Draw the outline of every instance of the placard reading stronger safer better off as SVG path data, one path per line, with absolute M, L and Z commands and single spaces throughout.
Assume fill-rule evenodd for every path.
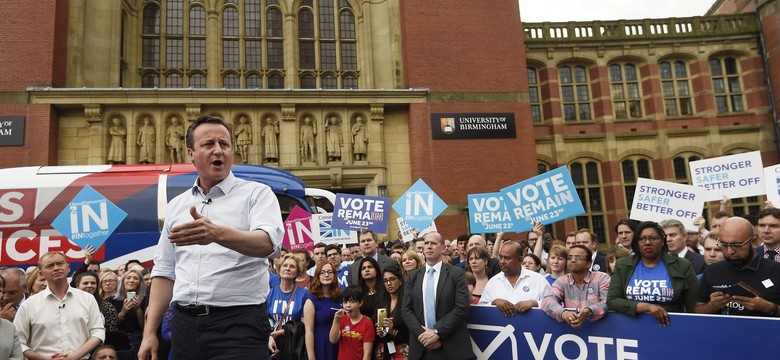
M 707 191 L 705 200 L 710 201 L 721 200 L 725 196 L 729 198 L 739 198 L 748 196 L 763 195 L 766 191 L 763 179 L 764 174 L 761 156 L 759 151 L 689 162 L 692 184 Z

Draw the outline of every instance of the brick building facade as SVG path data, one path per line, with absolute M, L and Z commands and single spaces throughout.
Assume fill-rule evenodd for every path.
M 759 149 L 767 165 L 778 161 L 775 87 L 780 85 L 780 69 L 777 0 L 759 1 L 758 18 L 751 2 L 717 1 L 708 15 L 695 18 L 523 24 L 516 0 L 497 0 L 482 8 L 464 0 L 418 0 L 363 2 L 348 0 L 101 0 L 20 0 L 4 6 L 10 20 L 0 25 L 0 115 L 23 115 L 27 121 L 24 145 L 1 147 L 0 166 L 106 164 L 111 138 L 109 131 L 115 117 L 127 131 L 125 163 L 140 162 L 139 131 L 147 118 L 155 131 L 151 162 L 172 162 L 165 138 L 174 118 L 189 121 L 201 113 L 219 114 L 237 126 L 246 117 L 253 139 L 245 161 L 280 167 L 301 177 L 309 186 L 397 198 L 418 178 L 422 178 L 450 205 L 436 223 L 448 238 L 468 231 L 466 195 L 470 193 L 491 192 L 557 166 L 569 166 L 589 214 L 554 225 L 557 237 L 578 227 L 592 227 L 607 241 L 616 220 L 627 216 L 627 207 L 638 175 L 687 183 L 687 161 Z M 442 113 L 513 113 L 515 120 L 515 138 L 433 140 L 431 118 Z M 340 125 L 341 159 L 329 157 L 325 123 L 332 117 Z M 317 130 L 313 159 L 303 155 L 301 133 L 308 116 Z M 263 129 L 272 120 L 278 125 L 278 157 L 268 158 Z M 359 118 L 366 119 L 367 148 L 365 157 L 358 156 L 352 131 Z M 754 213 L 762 198 L 732 199 L 737 214 Z

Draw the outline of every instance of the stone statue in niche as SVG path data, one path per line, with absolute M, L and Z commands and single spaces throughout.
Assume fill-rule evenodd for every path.
M 274 117 L 269 115 L 265 120 L 265 124 L 262 129 L 261 135 L 264 143 L 264 162 L 277 162 L 279 157 L 278 143 L 279 127 L 279 123 Z
M 241 155 L 242 163 L 249 163 L 249 152 L 250 148 L 253 143 L 252 128 L 246 116 L 242 116 L 239 120 L 240 124 L 235 130 L 236 142 L 236 152 Z
M 111 136 L 111 140 L 107 158 L 107 164 L 124 164 L 126 161 L 126 142 L 127 130 L 123 125 L 119 117 L 114 117 L 112 120 L 112 125 L 109 129 L 109 133 Z
M 171 124 L 166 133 L 166 145 L 169 149 L 171 161 L 174 163 L 182 163 L 184 160 L 183 146 L 184 140 L 184 127 L 180 123 L 178 116 L 174 115 L 171 119 Z
M 146 164 L 154 163 L 154 149 L 156 132 L 154 126 L 151 125 L 151 118 L 147 114 L 143 119 L 143 124 L 138 131 L 137 145 L 140 147 L 139 158 L 139 163 Z
M 366 122 L 362 115 L 358 115 L 355 120 L 354 126 L 353 124 L 351 131 L 353 139 L 353 156 L 355 161 L 365 161 L 367 153 L 368 137 Z
M 328 161 L 340 161 L 342 156 L 343 136 L 341 127 L 339 123 L 339 119 L 335 116 L 331 116 L 325 123 L 326 139 L 326 148 Z
M 317 134 L 316 127 L 313 125 L 311 116 L 307 115 L 303 118 L 303 123 L 300 128 L 300 146 L 301 158 L 303 162 L 314 162 L 315 158 L 315 138 Z

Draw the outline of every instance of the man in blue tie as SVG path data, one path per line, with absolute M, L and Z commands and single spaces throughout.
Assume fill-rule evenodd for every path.
M 444 239 L 439 233 L 434 232 L 424 235 L 424 253 L 426 260 L 426 267 L 412 271 L 405 286 L 403 305 L 403 316 L 410 333 L 409 346 L 409 359 L 470 359 L 474 358 L 469 335 L 466 325 L 469 311 L 469 293 L 463 270 L 443 263 L 442 258 Z

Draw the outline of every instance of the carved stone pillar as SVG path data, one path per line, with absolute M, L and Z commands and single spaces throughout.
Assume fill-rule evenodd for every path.
M 105 164 L 108 147 L 108 142 L 107 127 L 102 117 L 102 106 L 98 104 L 84 104 L 85 119 L 88 127 L 88 140 L 89 144 L 86 162 L 91 165 L 98 164 Z
M 281 116 L 279 140 L 279 157 L 278 161 L 280 167 L 296 166 L 300 164 L 300 153 L 299 149 L 301 145 L 298 140 L 300 136 L 296 114 L 296 104 L 281 104 Z
M 384 141 L 384 104 L 370 104 L 370 120 L 367 125 L 369 134 L 369 141 L 367 149 L 367 163 L 376 164 L 384 163 L 383 154 L 383 149 L 385 148 Z

